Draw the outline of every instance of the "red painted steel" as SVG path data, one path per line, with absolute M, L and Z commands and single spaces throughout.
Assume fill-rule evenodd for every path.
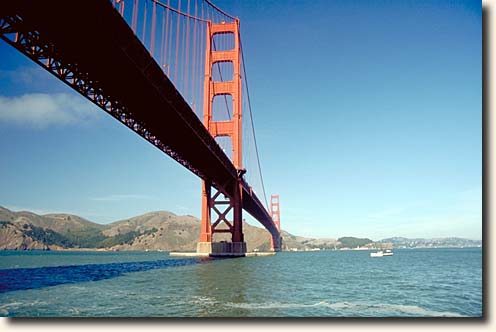
M 234 185 L 233 195 L 229 196 L 225 195 L 223 199 L 219 201 L 220 191 L 211 197 L 211 184 L 207 181 L 202 182 L 202 224 L 199 242 L 212 242 L 214 233 L 227 232 L 231 233 L 232 242 L 245 242 L 242 230 L 242 200 L 243 184 L 241 180 L 244 172 L 242 161 L 242 105 L 240 65 L 239 20 L 233 22 L 217 24 L 208 22 L 206 31 L 207 37 L 205 57 L 204 104 L 204 110 L 203 123 L 213 137 L 227 137 L 231 138 L 233 163 L 238 173 L 238 180 Z M 233 115 L 232 119 L 225 121 L 213 121 L 213 106 L 214 96 L 231 94 Z M 212 67 L 219 62 L 232 62 L 234 73 L 232 81 L 214 82 L 212 78 Z M 231 34 L 234 39 L 234 48 L 229 52 L 224 52 L 212 50 L 213 37 L 218 34 Z M 212 220 L 212 210 L 216 213 L 216 218 Z M 232 222 L 227 216 L 232 210 Z
M 280 231 L 280 210 L 279 195 L 271 195 L 271 205 L 270 203 L 271 216 L 279 231 Z
M 280 234 L 281 229 L 280 226 L 280 208 L 279 195 L 271 195 L 270 207 L 271 217 L 277 228 Z M 281 244 L 281 237 L 277 238 L 273 236 L 271 236 L 271 249 L 273 250 L 280 249 L 274 244 L 278 243 Z

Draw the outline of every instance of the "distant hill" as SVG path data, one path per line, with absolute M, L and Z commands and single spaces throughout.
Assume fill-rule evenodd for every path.
M 366 238 L 359 238 L 351 237 L 347 236 L 349 237 L 342 237 L 338 239 L 342 247 L 350 248 L 363 247 L 372 243 L 374 242 L 370 239 Z
M 102 248 L 120 250 L 147 250 L 186 251 L 194 251 L 199 237 L 200 229 L 200 220 L 192 216 L 178 216 L 171 212 L 163 211 L 152 212 L 104 225 L 95 223 L 74 215 L 66 214 L 55 214 L 39 215 L 27 211 L 16 212 L 0 207 L 0 249 L 25 250 L 39 249 L 44 250 L 54 250 L 68 248 Z M 264 229 L 244 223 L 244 232 L 248 251 L 255 249 L 262 251 L 270 249 L 270 240 L 269 233 Z M 217 240 L 227 239 L 227 234 L 220 234 Z
M 0 207 L 0 249 L 59 249 L 69 247 L 73 247 L 78 238 L 85 239 L 90 239 L 93 235 L 98 233 L 104 226 L 99 224 L 93 223 L 77 216 L 66 214 L 50 214 L 42 216 L 26 211 L 16 212 Z
M 379 242 L 385 242 L 392 243 L 395 248 L 438 248 L 440 247 L 445 248 L 474 247 L 482 247 L 482 240 L 473 240 L 454 237 L 438 238 L 427 239 L 425 238 L 414 238 L 394 237 L 391 238 L 384 239 Z
M 80 217 L 69 214 L 52 214 L 40 215 L 25 211 L 16 212 L 0 207 L 0 249 L 23 250 L 54 250 L 74 248 L 100 248 L 116 250 L 144 250 L 195 251 L 200 231 L 200 220 L 192 216 L 179 216 L 171 212 L 163 211 L 152 212 L 104 225 L 92 222 Z M 474 247 L 481 246 L 483 242 L 457 238 L 429 239 L 411 239 L 396 237 L 385 239 L 375 242 L 367 238 L 343 237 L 337 239 L 331 238 L 309 238 L 294 235 L 282 230 L 283 244 L 283 250 L 347 249 L 354 249 L 358 247 L 371 249 L 380 248 L 453 247 Z M 262 251 L 270 249 L 270 239 L 269 234 L 265 229 L 244 223 L 243 228 L 248 251 L 256 249 Z M 216 240 L 228 239 L 227 234 L 221 234 Z

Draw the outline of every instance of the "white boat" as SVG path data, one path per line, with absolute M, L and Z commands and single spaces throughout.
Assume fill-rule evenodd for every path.
M 383 251 L 376 251 L 378 252 L 374 252 L 370 253 L 370 257 L 383 257 L 384 254 Z
M 383 253 L 383 256 L 393 256 L 393 254 L 392 250 L 388 249 Z
M 389 249 L 388 248 L 385 252 L 381 250 L 381 251 L 374 252 L 370 253 L 370 257 L 375 257 L 392 256 L 393 254 L 393 252 Z

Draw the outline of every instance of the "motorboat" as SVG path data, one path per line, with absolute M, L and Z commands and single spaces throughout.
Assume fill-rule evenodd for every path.
M 382 251 L 376 251 L 378 252 L 374 252 L 370 253 L 370 257 L 382 257 L 384 256 L 384 252 Z
M 393 256 L 393 254 L 392 250 L 388 249 L 383 253 L 383 256 Z
M 370 253 L 370 257 L 378 257 L 389 256 L 393 256 L 393 254 L 392 250 L 388 249 L 384 251 L 381 250 L 376 252 L 374 252 Z

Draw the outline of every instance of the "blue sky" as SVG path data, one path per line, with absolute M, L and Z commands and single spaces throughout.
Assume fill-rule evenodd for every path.
M 282 228 L 294 234 L 315 237 L 363 236 L 376 240 L 391 236 L 422 237 L 454 236 L 481 239 L 482 225 L 481 68 L 481 3 L 474 1 L 219 1 L 215 4 L 240 18 L 252 105 L 266 190 L 280 195 Z M 200 180 L 181 166 L 71 90 L 5 43 L 0 41 L 0 184 L 0 205 L 16 210 L 25 209 L 37 212 L 71 212 L 97 222 L 105 223 L 155 210 L 169 210 L 178 214 L 200 215 Z

